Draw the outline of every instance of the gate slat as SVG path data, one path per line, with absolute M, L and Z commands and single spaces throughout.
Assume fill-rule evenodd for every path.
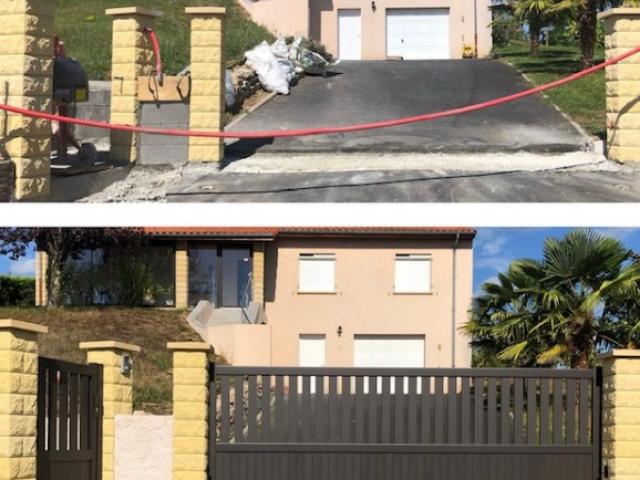
M 563 442 L 563 405 L 562 380 L 558 378 L 553 380 L 553 445 L 561 445 Z
M 394 443 L 404 443 L 404 377 L 396 376 L 394 380 L 394 400 L 395 405 L 394 422 Z
M 566 445 L 574 445 L 576 436 L 576 405 L 577 401 L 576 392 L 576 379 L 567 379 L 566 408 Z
M 301 418 L 303 419 L 302 438 L 303 442 L 309 442 L 311 439 L 311 424 L 310 420 L 313 418 L 311 414 L 311 376 L 307 375 L 302 375 L 302 396 L 301 407 L 302 405 Z M 304 421 L 308 419 L 308 423 Z
M 355 398 L 356 402 L 355 409 L 355 441 L 358 443 L 364 443 L 364 426 L 365 422 L 364 415 L 364 401 L 363 378 L 362 376 L 356 377 L 355 392 Z
M 78 404 L 79 400 L 78 395 L 78 374 L 70 374 L 70 429 L 70 450 L 74 451 L 78 450 Z
M 337 388 L 337 376 L 329 376 L 329 409 L 328 413 L 329 425 L 329 435 L 328 442 L 337 442 L 339 437 L 338 430 L 338 411 Z
M 352 413 L 351 411 L 351 377 L 346 375 L 342 376 L 341 404 L 342 422 L 341 443 L 351 443 L 351 438 Z
M 579 445 L 589 445 L 588 422 L 590 415 L 588 406 L 588 402 L 590 383 L 588 379 L 581 379 L 579 385 L 579 403 L 578 407 L 579 429 Z
M 523 378 L 516 378 L 514 381 L 514 444 L 519 445 L 523 443 L 524 424 L 523 393 L 523 386 L 524 382 Z
M 271 437 L 271 397 L 272 399 L 271 390 L 271 375 L 264 375 L 262 378 L 262 426 L 261 431 L 262 435 L 261 437 L 263 441 L 268 442 Z
M 57 427 L 58 407 L 58 394 L 57 371 L 54 367 L 48 370 L 48 418 L 48 447 L 49 451 L 54 451 L 58 450 L 58 431 Z
M 391 409 L 390 376 L 382 376 L 382 416 L 381 420 L 382 426 L 382 443 L 390 443 L 391 441 L 390 419 L 391 413 Z
M 545 445 L 549 444 L 549 427 L 550 429 L 549 420 L 549 383 L 548 379 L 540 379 L 540 441 L 541 445 Z
M 511 444 L 512 438 L 511 403 L 511 386 L 512 384 L 511 379 L 505 378 L 500 379 L 501 390 L 500 393 L 501 401 L 501 444 Z
M 68 415 L 69 376 L 68 372 L 60 371 L 59 376 L 60 380 L 59 387 L 59 406 L 58 419 L 59 441 L 59 450 L 64 451 L 68 451 Z
M 298 393 L 298 375 L 289 375 L 288 403 L 289 415 L 288 436 L 287 440 L 290 442 L 296 442 L 298 439 Z
M 461 441 L 465 444 L 472 444 L 471 431 L 471 412 L 470 389 L 470 377 L 462 377 L 461 382 Z
M 87 450 L 91 447 L 90 436 L 91 431 L 89 405 L 90 393 L 89 391 L 90 381 L 89 377 L 85 375 L 81 375 L 80 380 L 80 450 Z
M 409 377 L 408 408 L 408 437 L 407 439 L 408 443 L 417 443 L 417 387 L 418 377 Z
M 38 410 L 37 425 L 37 430 L 39 433 L 37 437 L 37 450 L 44 453 L 46 444 L 45 439 L 48 433 L 45 428 L 46 420 L 46 414 L 48 406 L 46 401 L 48 392 L 47 383 L 48 378 L 47 371 L 43 364 L 42 360 L 39 360 L 38 371 L 38 387 L 37 406 Z
M 533 378 L 529 378 L 527 381 L 527 445 L 538 445 L 537 417 L 537 379 Z
M 488 382 L 487 403 L 487 444 L 497 444 L 497 405 L 496 378 L 489 378 Z
M 422 443 L 433 443 L 432 428 L 432 423 L 431 419 L 432 411 L 431 379 L 429 376 L 421 376 L 421 383 L 422 392 L 421 397 L 421 439 Z
M 317 441 L 326 442 L 326 433 L 327 429 L 326 420 L 326 414 L 327 410 L 325 405 L 326 399 L 324 393 L 324 385 L 326 377 L 318 375 L 315 380 L 316 384 L 316 407 L 315 411 L 316 419 L 316 431 Z
M 229 378 L 226 374 L 220 377 L 221 393 L 221 442 L 228 443 L 230 439 L 230 385 Z
M 247 413 L 247 426 L 248 430 L 247 435 L 249 442 L 255 442 L 257 439 L 257 405 L 258 401 L 257 392 L 257 375 L 250 375 L 248 378 L 248 395 L 247 402 L 248 400 Z
M 448 415 L 447 438 L 447 442 L 450 444 L 458 442 L 457 417 L 458 419 L 457 402 L 457 376 L 450 376 L 448 380 Z
M 372 377 L 367 377 L 368 403 L 368 422 L 367 426 L 368 430 L 368 439 L 369 443 L 377 443 L 378 427 L 378 400 L 379 396 L 377 394 L 377 377 Z
M 435 429 L 435 443 L 440 444 L 444 443 L 444 397 L 443 376 L 438 376 L 434 378 L 435 384 L 434 388 L 435 416 L 434 423 Z
M 244 430 L 244 378 L 241 374 L 234 377 L 234 413 L 233 417 L 234 425 L 234 442 L 239 443 L 244 441 L 243 428 Z
M 473 386 L 474 384 L 474 444 L 480 444 L 484 443 L 483 421 L 484 407 L 483 409 L 484 379 L 481 377 L 474 377 Z
M 287 420 L 285 415 L 284 394 L 284 377 L 281 375 L 277 375 L 275 380 L 276 386 L 276 399 L 275 422 L 273 433 L 273 441 L 285 442 L 286 438 L 286 424 Z

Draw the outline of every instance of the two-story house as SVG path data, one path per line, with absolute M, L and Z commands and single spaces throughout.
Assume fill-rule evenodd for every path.
M 189 317 L 190 325 L 233 365 L 397 367 L 467 367 L 471 361 L 471 347 L 459 328 L 465 322 L 472 295 L 472 245 L 476 231 L 466 228 L 341 228 L 147 228 L 143 230 L 148 239 L 141 254 L 88 252 L 70 266 L 68 276 L 77 285 L 67 299 L 70 304 L 116 304 L 133 289 L 147 288 L 139 293 L 140 304 L 166 308 L 194 308 Z M 39 251 L 37 263 L 37 303 L 46 303 L 45 274 L 46 254 Z
M 490 0 L 238 0 L 254 20 L 280 35 L 301 35 L 315 39 L 324 44 L 329 52 L 344 60 L 381 60 L 389 58 L 401 58 L 406 60 L 431 59 L 461 59 L 465 50 L 480 57 L 487 57 L 492 49 L 491 20 Z

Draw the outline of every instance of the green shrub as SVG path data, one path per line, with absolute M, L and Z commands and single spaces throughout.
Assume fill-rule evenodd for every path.
M 507 13 L 501 13 L 496 15 L 496 16 L 491 24 L 494 47 L 502 47 L 508 45 L 511 40 L 520 38 L 522 35 L 522 23 L 512 15 Z
M 35 282 L 33 278 L 6 276 L 0 276 L 0 306 L 8 306 L 31 307 L 35 305 Z

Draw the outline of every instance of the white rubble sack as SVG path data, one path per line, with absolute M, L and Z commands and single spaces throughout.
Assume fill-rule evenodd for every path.
M 233 79 L 232 70 L 226 70 L 225 83 L 225 102 L 227 107 L 231 107 L 235 105 L 236 99 L 236 90 Z
M 289 82 L 287 78 L 287 73 L 281 66 L 268 43 L 264 41 L 258 45 L 245 53 L 247 65 L 256 72 L 261 83 L 265 90 L 285 95 L 289 95 Z

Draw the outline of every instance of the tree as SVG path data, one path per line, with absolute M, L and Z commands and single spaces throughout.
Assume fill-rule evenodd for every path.
M 528 23 L 529 32 L 530 54 L 534 56 L 539 55 L 540 47 L 540 38 L 542 29 L 556 13 L 556 0 L 513 0 L 514 14 Z
M 563 239 L 549 238 L 544 243 L 542 260 L 524 259 L 512 262 L 507 271 L 499 275 L 497 282 L 484 283 L 483 294 L 473 299 L 469 322 L 464 327 L 476 349 L 475 360 L 485 365 L 514 365 L 525 366 L 563 364 L 575 368 L 587 368 L 597 351 L 615 345 L 636 346 L 640 323 L 640 298 L 637 294 L 640 286 L 640 264 L 631 252 L 619 241 L 588 230 L 572 230 Z M 627 316 L 631 311 L 635 316 Z
M 141 232 L 137 229 L 103 228 L 0 228 L 0 255 L 6 255 L 14 261 L 26 254 L 33 243 L 39 251 L 48 253 L 48 259 L 46 285 L 48 292 L 48 306 L 56 307 L 63 305 L 63 270 L 69 260 L 78 259 L 84 250 L 102 248 L 108 248 L 123 244 L 128 244 L 141 238 Z

